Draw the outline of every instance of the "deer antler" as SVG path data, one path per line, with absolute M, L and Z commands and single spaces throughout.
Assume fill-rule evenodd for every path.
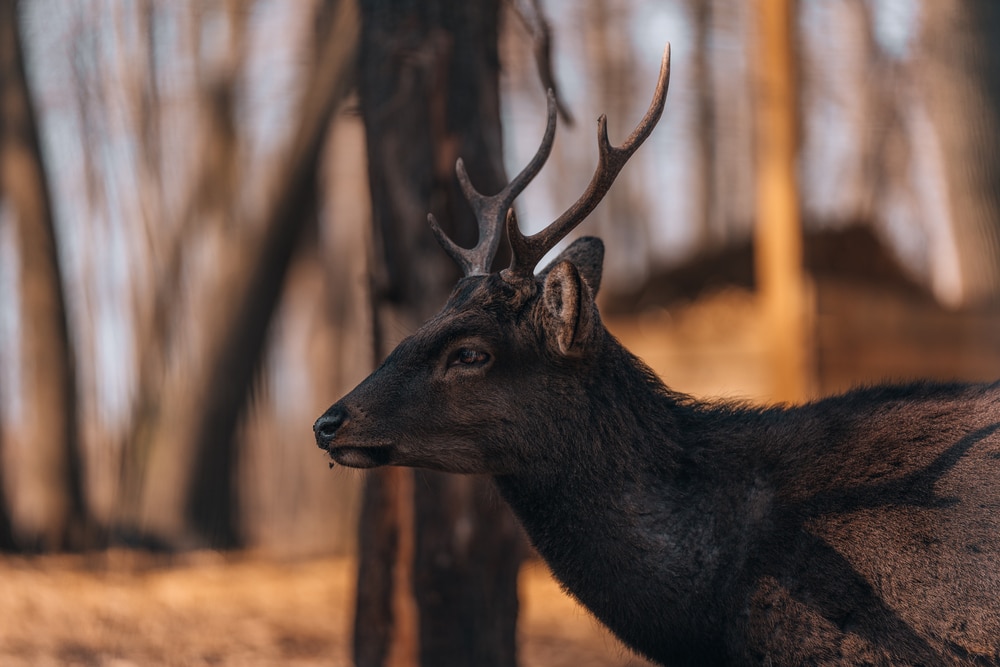
M 556 127 L 556 101 L 552 89 L 547 92 L 547 126 L 539 148 L 530 162 L 503 190 L 492 196 L 485 196 L 476 190 L 470 181 L 461 158 L 456 161 L 456 173 L 464 194 L 474 211 L 479 229 L 479 240 L 473 249 L 461 248 L 448 238 L 432 214 L 428 214 L 428 221 L 437 240 L 443 248 L 461 268 L 465 276 L 484 275 L 490 273 L 490 266 L 496 254 L 503 231 L 504 217 L 516 198 L 540 171 L 551 151 Z
M 663 54 L 659 78 L 652 102 L 644 117 L 623 144 L 619 147 L 612 146 L 608 140 L 606 115 L 602 115 L 598 120 L 598 133 L 599 161 L 596 171 L 583 195 L 555 221 L 541 231 L 531 236 L 522 235 L 512 211 L 507 217 L 507 229 L 512 249 L 513 259 L 510 267 L 507 271 L 511 277 L 518 278 L 531 277 L 537 264 L 543 256 L 589 215 L 607 193 L 621 169 L 651 132 L 662 114 L 669 82 L 670 66 L 670 46 L 668 42 Z

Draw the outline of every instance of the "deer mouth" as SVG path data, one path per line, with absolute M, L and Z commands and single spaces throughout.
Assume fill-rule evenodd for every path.
M 391 450 L 389 446 L 332 446 L 327 450 L 331 460 L 342 466 L 361 469 L 378 467 L 390 464 Z

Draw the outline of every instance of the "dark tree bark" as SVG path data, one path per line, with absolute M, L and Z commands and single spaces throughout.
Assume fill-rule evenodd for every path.
M 91 532 L 84 495 L 78 423 L 75 368 L 49 189 L 22 52 L 17 1 L 1 0 L 0 5 L 0 191 L 14 211 L 20 266 L 21 323 L 23 332 L 21 353 L 25 370 L 26 435 L 29 441 L 24 455 L 35 459 L 27 470 L 42 471 L 27 482 L 37 486 L 34 495 L 46 506 L 40 510 L 42 525 L 21 525 L 14 516 L 15 533 L 21 545 L 34 549 L 78 548 L 84 546 Z
M 1000 30 L 1000 4 L 989 0 L 936 0 L 922 3 L 922 31 L 916 56 L 917 81 L 937 135 L 936 139 L 940 153 L 938 165 L 944 177 L 956 256 L 953 263 L 958 273 L 957 283 L 937 292 L 954 305 L 973 304 L 1000 300 L 1000 49 L 996 37 Z
M 486 194 L 496 192 L 507 182 L 502 163 L 498 91 L 498 1 L 469 3 L 456 0 L 364 0 L 361 4 L 360 94 L 367 137 L 376 252 L 374 272 L 377 356 L 382 359 L 395 345 L 398 331 L 412 331 L 442 306 L 459 273 L 432 237 L 425 218 L 431 211 L 452 239 L 468 248 L 475 243 L 476 223 L 454 176 L 455 160 L 462 156 L 474 185 Z M 374 472 L 367 478 L 359 540 L 360 558 L 354 656 L 359 667 L 393 664 L 504 666 L 515 665 L 516 579 L 524 545 L 515 521 L 483 479 L 393 469 Z
M 0 499 L 0 552 L 12 551 L 15 550 L 15 545 L 9 513 L 5 499 Z M 2 467 L 0 467 L 0 473 L 2 473 Z

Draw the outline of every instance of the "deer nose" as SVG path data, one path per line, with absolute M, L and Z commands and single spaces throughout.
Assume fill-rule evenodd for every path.
M 344 408 L 337 406 L 333 406 L 314 423 L 313 428 L 318 448 L 327 449 L 330 443 L 336 435 L 337 431 L 347 420 L 347 412 Z

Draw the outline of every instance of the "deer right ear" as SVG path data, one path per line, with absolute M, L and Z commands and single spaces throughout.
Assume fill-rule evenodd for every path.
M 594 312 L 596 308 L 591 290 L 574 263 L 564 260 L 546 270 L 542 296 L 544 305 L 543 324 L 546 330 L 547 337 L 556 351 L 563 356 L 577 356 L 582 353 L 594 327 Z

